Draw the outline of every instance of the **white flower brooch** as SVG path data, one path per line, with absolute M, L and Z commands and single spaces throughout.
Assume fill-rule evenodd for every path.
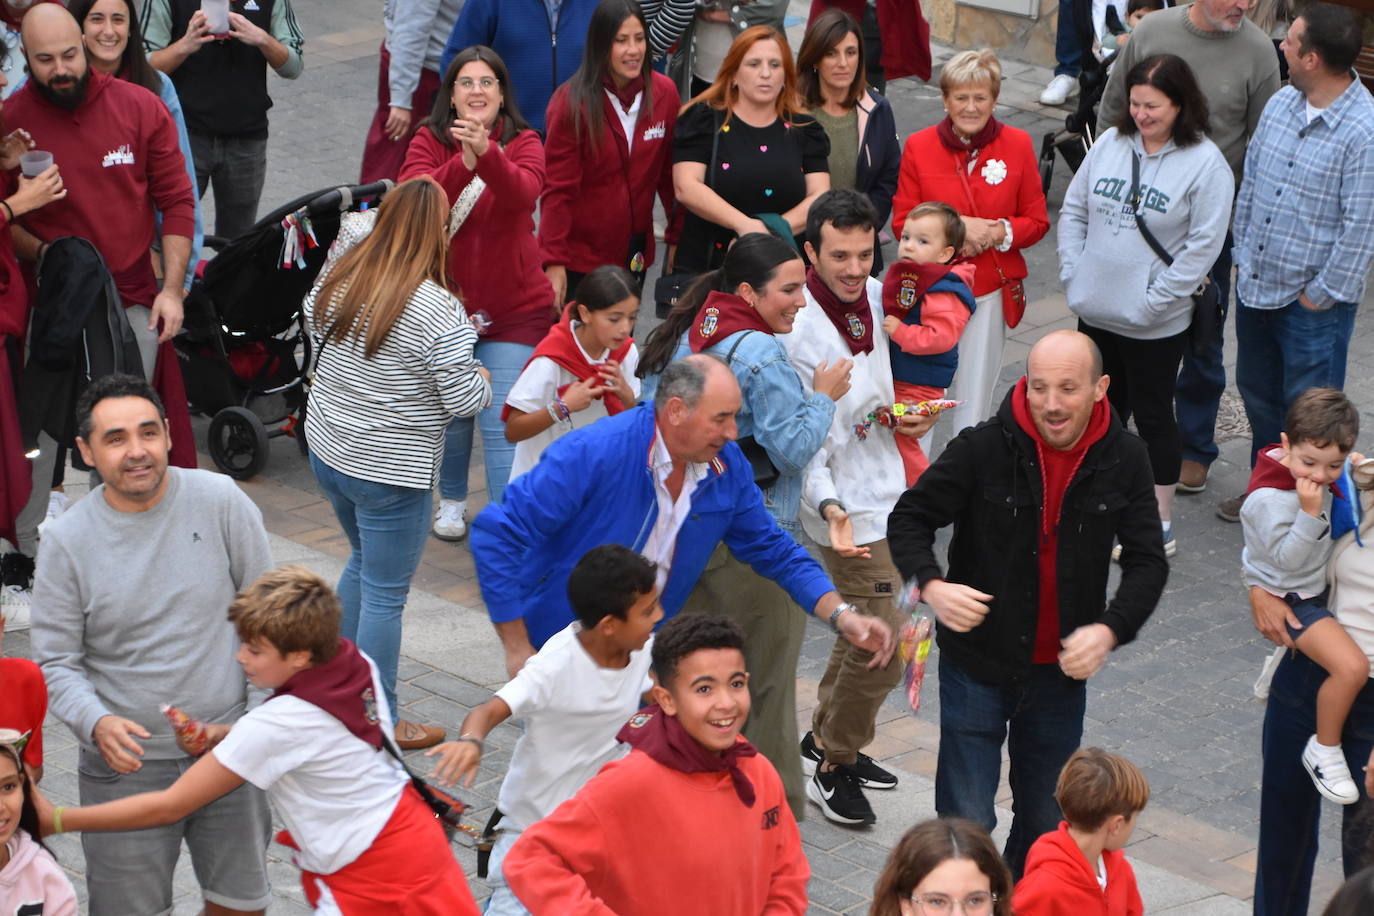
M 1004 181 L 1008 173 L 1007 167 L 1005 162 L 997 159 L 989 159 L 985 164 L 980 173 L 988 185 L 994 186 L 999 184 Z

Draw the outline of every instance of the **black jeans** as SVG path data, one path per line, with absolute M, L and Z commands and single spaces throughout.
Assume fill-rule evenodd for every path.
M 1148 340 L 1132 338 L 1092 327 L 1080 321 L 1078 329 L 1091 337 L 1102 353 L 1104 370 L 1110 378 L 1108 397 L 1124 425 L 1133 415 L 1140 436 L 1146 442 L 1155 484 L 1162 486 L 1177 484 L 1182 458 L 1180 432 L 1174 409 L 1175 392 L 1180 364 L 1187 345 L 1188 331 L 1165 338 Z

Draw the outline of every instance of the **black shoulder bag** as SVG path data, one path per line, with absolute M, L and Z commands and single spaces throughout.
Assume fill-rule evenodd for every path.
M 766 490 L 774 486 L 781 475 L 763 446 L 752 436 L 737 438 L 737 444 L 750 464 L 756 486 L 761 490 Z M 726 355 L 725 362 L 731 364 L 736 350 L 745 337 L 752 333 L 759 333 L 751 330 L 740 334 Z
M 696 272 L 681 271 L 660 276 L 656 281 L 654 291 L 656 314 L 659 319 L 666 319 L 681 296 L 700 274 Z M 719 139 L 724 117 L 713 113 L 713 128 L 711 154 L 705 177 L 705 184 L 710 187 L 718 156 Z M 707 263 L 710 263 L 710 245 L 708 241 Z
M 1189 330 L 1189 343 L 1192 354 L 1196 357 L 1204 357 L 1211 342 L 1215 339 L 1224 321 L 1224 308 L 1220 298 L 1220 291 L 1209 272 L 1191 295 L 1193 302 L 1192 320 Z M 1129 198 L 1139 231 L 1153 252 L 1169 267 L 1175 260 L 1162 246 L 1148 228 L 1140 211 L 1140 158 L 1132 151 L 1132 186 Z

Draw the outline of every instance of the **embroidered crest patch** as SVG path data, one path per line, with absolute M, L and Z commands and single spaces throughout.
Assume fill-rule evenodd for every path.
M 629 720 L 628 725 L 632 728 L 640 728 L 646 725 L 653 719 L 653 713 L 645 713 L 641 712 L 636 714 Z
M 916 298 L 916 284 L 913 278 L 904 277 L 901 282 L 898 297 L 898 304 L 904 310 L 908 310 L 915 304 Z
M 370 724 L 377 724 L 379 721 L 377 710 L 377 705 L 374 693 L 371 687 L 367 687 L 362 693 L 362 697 L 364 705 L 365 717 Z
M 715 307 L 706 309 L 701 325 L 701 335 L 704 337 L 710 337 L 715 333 L 718 327 L 719 311 Z
M 849 333 L 856 339 L 863 339 L 865 332 L 865 327 L 857 314 L 847 312 L 846 317 L 848 324 Z

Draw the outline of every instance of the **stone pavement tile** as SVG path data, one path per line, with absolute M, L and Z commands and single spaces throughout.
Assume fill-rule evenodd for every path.
M 1253 893 L 1254 874 L 1222 861 L 1216 861 L 1208 855 L 1158 836 L 1129 845 L 1130 855 L 1133 860 L 1152 864 L 1172 875 L 1186 878 L 1243 900 Z

